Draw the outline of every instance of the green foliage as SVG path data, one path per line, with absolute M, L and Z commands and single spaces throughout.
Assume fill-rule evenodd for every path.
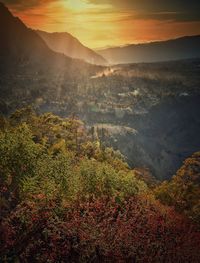
M 83 123 L 75 119 L 65 119 L 49 114 L 37 116 L 30 108 L 19 110 L 10 117 L 10 121 L 7 129 L 0 132 L 0 150 L 1 184 L 7 192 L 2 194 L 1 200 L 5 199 L 6 193 L 10 196 L 12 196 L 11 201 L 16 200 L 16 205 L 22 200 L 34 200 L 38 202 L 44 202 L 55 201 L 61 204 L 66 203 L 80 199 L 89 199 L 103 196 L 125 198 L 147 190 L 145 184 L 136 179 L 133 172 L 130 171 L 119 155 L 110 148 L 101 149 L 99 143 L 89 141 L 86 131 L 84 131 Z
M 102 163 L 98 161 L 94 160 L 86 160 L 88 159 L 81 161 L 77 170 L 78 181 L 80 182 L 81 191 L 82 192 L 78 194 L 84 197 L 88 196 L 92 197 L 97 198 L 105 196 L 123 198 L 131 196 L 147 190 L 147 188 L 145 184 L 135 178 L 134 174 L 131 172 L 126 172 L 122 170 L 120 171 L 116 169 L 107 163 Z
M 78 159 L 71 153 L 67 153 L 61 154 L 61 153 L 56 156 L 43 155 L 41 160 L 38 163 L 35 176 L 25 178 L 22 182 L 22 191 L 26 198 L 32 198 L 43 195 L 46 200 L 58 199 L 63 202 L 68 202 L 77 200 L 82 200 L 106 196 L 111 197 L 125 198 L 146 191 L 147 189 L 146 185 L 142 182 L 136 179 L 132 172 L 118 171 L 109 164 L 105 162 L 100 162 L 94 159 L 88 159 L 86 158 Z
M 5 132 L 0 132 L 0 154 L 1 180 L 4 184 L 8 185 L 13 189 L 15 189 L 21 181 L 24 178 L 33 176 L 35 173 L 35 166 L 36 168 L 38 158 L 42 155 L 42 146 L 34 143 L 32 139 L 32 135 L 30 130 L 26 124 L 23 124 L 15 129 L 6 130 Z

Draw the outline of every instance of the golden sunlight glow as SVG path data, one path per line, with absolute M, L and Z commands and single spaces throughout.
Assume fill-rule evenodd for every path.
M 34 6 L 29 9 L 12 9 L 12 11 L 15 15 L 20 17 L 28 26 L 35 29 L 39 29 L 50 32 L 69 32 L 81 41 L 82 43 L 91 48 L 98 48 L 108 46 L 115 46 L 133 43 L 144 42 L 156 40 L 161 40 L 178 37 L 190 33 L 190 35 L 199 34 L 200 22 L 198 21 L 189 21 L 183 22 L 174 20 L 161 20 L 151 16 L 147 17 L 140 15 L 138 10 L 125 8 L 120 8 L 114 5 L 120 2 L 122 6 L 127 0 L 119 1 L 101 1 L 79 0 L 47 0 L 45 1 L 39 1 L 37 6 Z
M 91 7 L 95 5 L 90 4 L 86 1 L 82 0 L 66 0 L 68 1 L 63 1 L 63 5 L 67 8 L 71 9 L 73 11 L 81 11 L 86 10 Z

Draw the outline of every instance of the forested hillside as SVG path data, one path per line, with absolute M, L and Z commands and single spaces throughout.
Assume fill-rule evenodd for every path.
M 182 167 L 178 170 L 176 174 L 169 182 L 165 181 L 160 186 L 156 188 L 155 195 L 160 199 L 163 204 L 174 206 L 177 211 L 185 213 L 189 217 L 198 223 L 200 222 L 200 152 L 196 152 L 190 157 L 186 159 Z
M 30 108 L 25 108 L 15 112 L 8 118 L 1 117 L 0 146 L 0 166 L 1 170 L 0 185 L 0 207 L 1 211 L 0 220 L 0 262 L 31 262 L 34 254 L 34 262 L 153 262 L 198 262 L 200 255 L 200 232 L 197 224 L 185 215 L 182 209 L 176 212 L 174 208 L 165 206 L 155 199 L 154 194 L 163 201 L 162 185 L 150 187 L 146 184 L 143 176 L 138 177 L 138 171 L 130 169 L 123 159 L 122 155 L 105 146 L 99 138 L 91 131 L 86 131 L 84 123 L 75 118 L 61 118 L 50 113 L 38 115 Z M 198 159 L 192 162 L 194 182 L 199 181 L 199 171 L 195 168 L 198 163 Z M 188 160 L 178 173 L 190 177 Z M 191 197 L 199 201 L 196 191 L 191 192 Z M 185 196 L 180 196 L 183 201 Z M 150 182 L 147 178 L 146 182 Z

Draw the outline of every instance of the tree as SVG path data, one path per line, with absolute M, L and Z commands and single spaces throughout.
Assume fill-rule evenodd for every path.
M 155 193 L 157 198 L 161 200 L 162 203 L 175 206 L 176 210 L 184 213 L 190 217 L 197 222 L 200 222 L 200 152 L 195 152 L 192 156 L 185 160 L 183 165 L 177 172 L 170 182 L 165 182 L 156 188 Z

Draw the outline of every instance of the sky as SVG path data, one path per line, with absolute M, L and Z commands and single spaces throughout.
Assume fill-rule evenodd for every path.
M 110 46 L 118 46 L 135 43 L 163 40 L 189 35 L 195 35 L 200 34 L 200 0 L 0 0 L 12 11 L 14 15 L 22 19 L 25 24 L 31 28 L 38 29 L 50 32 L 68 32 L 79 39 L 82 43 L 91 48 L 100 48 Z

